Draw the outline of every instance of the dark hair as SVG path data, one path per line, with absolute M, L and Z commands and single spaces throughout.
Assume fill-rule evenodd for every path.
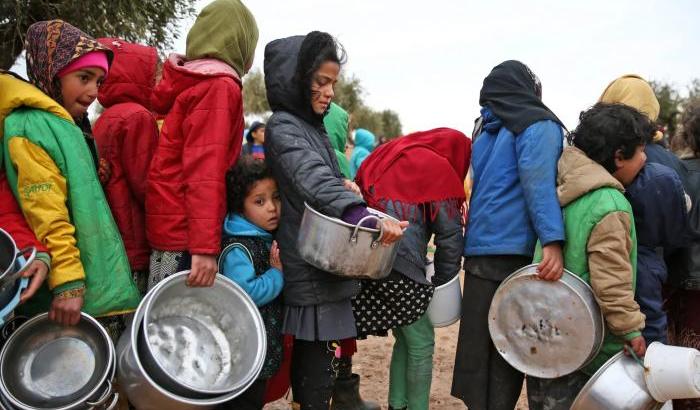
M 613 104 L 599 103 L 588 110 L 581 113 L 577 128 L 568 135 L 568 141 L 575 146 L 583 151 L 589 158 L 603 166 L 608 172 L 613 173 L 617 170 L 615 163 L 615 153 L 620 150 L 624 159 L 633 157 L 638 146 L 652 141 L 655 130 L 654 126 L 646 116 L 633 108 L 622 104 Z
M 324 62 L 334 62 L 341 66 L 345 64 L 347 58 L 346 53 L 342 45 L 327 32 L 313 31 L 306 35 L 300 47 L 297 64 L 296 73 L 296 78 L 306 102 L 311 102 L 311 86 L 314 74 Z
M 243 213 L 244 207 L 244 202 L 246 197 L 257 181 L 268 178 L 272 178 L 272 174 L 267 167 L 264 160 L 257 159 L 249 155 L 244 155 L 238 159 L 235 165 L 228 170 L 226 174 L 227 207 L 229 212 Z
M 682 118 L 682 127 L 681 136 L 685 143 L 693 152 L 694 156 L 700 156 L 700 99 L 691 103 L 686 106 Z

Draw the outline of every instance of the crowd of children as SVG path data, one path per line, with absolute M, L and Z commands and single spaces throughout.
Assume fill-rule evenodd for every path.
M 566 410 L 593 372 L 626 345 L 641 357 L 651 341 L 700 348 L 700 132 L 700 106 L 691 106 L 684 114 L 680 138 L 685 147 L 680 159 L 666 149 L 654 125 L 660 107 L 648 82 L 631 74 L 613 81 L 570 133 L 542 100 L 542 83 L 521 61 L 506 61 L 496 66 L 484 80 L 480 97 L 481 113 L 471 139 L 456 130 L 442 128 L 410 134 L 375 148 L 375 136 L 368 130 L 356 129 L 352 156 L 345 155 L 350 115 L 333 101 L 334 87 L 347 56 L 331 34 L 316 31 L 269 42 L 264 53 L 265 86 L 272 115 L 266 123 L 254 122 L 244 134 L 242 79 L 252 65 L 259 34 L 254 17 L 240 0 L 215 0 L 203 9 L 187 36 L 186 55 L 172 54 L 161 64 L 155 49 L 114 38 L 95 39 L 66 22 L 55 20 L 34 23 L 26 34 L 27 81 L 7 71 L 0 72 L 0 139 L 0 225 L 22 246 L 37 245 L 38 257 L 23 274 L 32 279 L 17 311 L 28 315 L 48 311 L 50 319 L 66 326 L 78 323 L 81 310 L 98 318 L 116 340 L 145 291 L 175 272 L 189 269 L 188 286 L 212 286 L 217 272 L 240 284 L 260 309 L 267 333 L 267 357 L 258 381 L 225 408 L 261 410 L 282 368 L 288 370 L 293 397 L 302 409 L 379 409 L 379 405 L 359 398 L 359 376 L 351 371 L 356 338 L 392 333 L 395 339 L 390 368 L 389 409 L 428 409 L 435 334 L 426 312 L 436 286 L 446 283 L 465 268 L 464 296 L 451 391 L 471 409 L 514 409 L 526 377 L 507 363 L 495 349 L 488 332 L 487 315 L 495 291 L 510 273 L 535 261 L 541 280 L 557 281 L 566 269 L 589 283 L 602 310 L 607 330 L 603 349 L 591 363 L 572 374 L 553 379 L 526 378 L 530 409 Z M 345 222 L 383 230 L 382 244 L 400 241 L 392 273 L 384 280 L 357 280 L 326 273 L 303 260 L 296 241 L 305 205 Z M 370 206 L 402 221 L 366 222 Z M 97 99 L 105 109 L 91 129 L 86 110 Z M 426 278 L 427 248 L 433 239 L 435 276 Z M 676 408 L 700 408 L 698 401 L 678 401 Z M 465 195 L 465 180 L 471 168 L 471 194 Z

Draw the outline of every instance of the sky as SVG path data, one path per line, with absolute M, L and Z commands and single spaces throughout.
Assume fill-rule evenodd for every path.
M 327 31 L 336 37 L 346 49 L 349 58 L 343 72 L 359 77 L 366 92 L 365 100 L 373 109 L 392 109 L 399 113 L 405 133 L 443 126 L 455 128 L 469 134 L 479 111 L 478 98 L 483 79 L 495 65 L 505 60 L 516 59 L 526 63 L 541 79 L 543 86 L 543 100 L 564 122 L 569 129 L 576 126 L 579 113 L 594 104 L 608 83 L 622 74 L 637 73 L 648 79 L 668 81 L 682 89 L 694 78 L 700 78 L 700 23 L 700 2 L 692 0 L 583 0 L 498 0 L 482 1 L 460 0 L 403 1 L 387 0 L 293 0 L 289 1 L 243 0 L 256 17 L 260 33 L 254 67 L 262 69 L 265 45 L 272 40 L 315 30 Z M 181 36 L 174 43 L 174 51 L 184 53 L 186 34 L 195 19 L 180 22 Z M 197 1 L 198 11 L 210 1 Z

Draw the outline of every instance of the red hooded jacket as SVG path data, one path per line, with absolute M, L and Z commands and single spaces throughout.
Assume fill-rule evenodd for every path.
M 155 249 L 169 251 L 187 251 L 191 254 L 215 255 L 219 253 L 223 222 L 226 210 L 225 173 L 236 162 L 241 150 L 244 125 L 240 76 L 229 66 L 216 59 L 200 59 L 187 62 L 182 56 L 172 54 L 164 65 L 163 78 L 154 91 L 153 106 L 157 113 L 166 115 L 158 144 L 148 176 L 146 198 L 146 210 L 147 234 L 150 245 Z
M 158 139 L 158 129 L 155 116 L 151 111 L 151 97 L 154 85 L 158 59 L 156 48 L 128 43 L 118 39 L 98 39 L 102 44 L 112 49 L 115 56 L 108 75 L 98 94 L 98 100 L 106 108 L 96 122 L 93 131 L 101 159 L 107 161 L 108 177 L 107 182 L 103 181 L 105 193 L 123 240 L 132 270 L 148 269 L 150 250 L 146 237 L 145 216 L 145 195 L 147 174 Z
M 35 245 L 37 252 L 48 252 L 45 246 L 38 241 L 33 232 L 28 225 L 11 190 L 10 185 L 3 170 L 0 170 L 0 227 L 12 236 L 16 246 L 20 249 Z

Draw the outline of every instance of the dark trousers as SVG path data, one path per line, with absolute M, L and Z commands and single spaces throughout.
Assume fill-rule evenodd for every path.
M 300 404 L 301 410 L 328 410 L 336 381 L 338 369 L 338 361 L 335 357 L 334 347 L 330 344 L 338 341 L 308 341 L 296 339 L 294 343 L 291 370 L 291 384 L 294 401 Z
M 582 372 L 577 371 L 571 374 L 553 379 L 542 379 L 530 376 L 527 377 L 527 383 L 528 405 L 530 410 L 569 410 L 578 394 L 591 377 Z
M 491 340 L 488 328 L 488 313 L 492 299 L 499 285 L 509 274 L 531 262 L 531 258 L 522 256 L 503 256 L 472 257 L 465 264 L 466 273 L 463 292 L 462 313 L 455 362 L 451 394 L 464 402 L 470 410 L 511 410 L 515 407 L 522 389 L 524 375 L 509 365 L 496 350 Z
M 267 386 L 267 379 L 258 379 L 244 392 L 234 399 L 219 406 L 219 410 L 262 410 L 265 404 L 264 400 Z

